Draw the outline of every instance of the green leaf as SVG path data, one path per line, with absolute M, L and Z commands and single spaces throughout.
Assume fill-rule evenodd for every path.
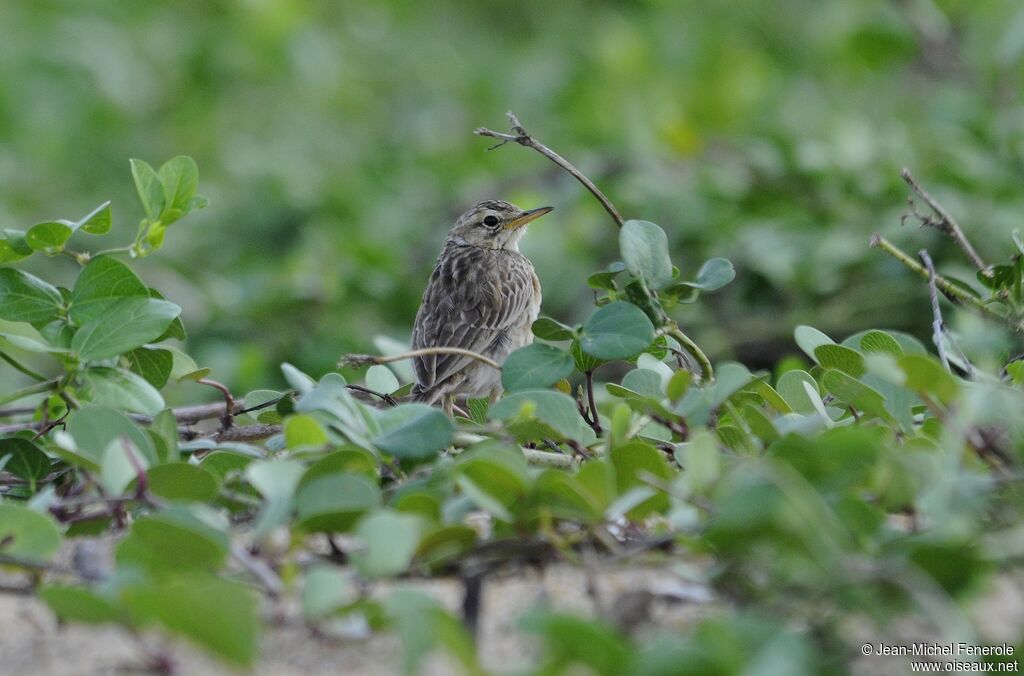
M 535 336 L 544 340 L 557 341 L 571 340 L 575 337 L 576 333 L 575 329 L 553 319 L 546 317 L 540 317 L 532 324 L 532 331 Z
M 638 368 L 627 373 L 623 378 L 621 383 L 622 387 L 646 397 L 656 400 L 660 400 L 665 396 L 662 387 L 662 378 L 660 374 L 652 370 L 642 368 Z
M 163 187 L 165 202 L 165 206 L 160 212 L 159 218 L 166 226 L 186 214 L 189 211 L 198 186 L 198 169 L 193 159 L 187 156 L 177 156 L 168 161 L 159 169 L 158 177 Z
M 611 460 L 616 472 L 618 491 L 621 495 L 631 488 L 650 485 L 642 479 L 647 473 L 658 479 L 667 480 L 671 477 L 671 472 L 664 456 L 655 447 L 643 442 L 635 441 L 616 447 L 610 454 Z M 633 520 L 638 520 L 652 513 L 666 510 L 669 505 L 668 495 L 659 492 L 627 511 L 627 517 Z
M 541 436 L 547 435 L 554 438 L 565 438 L 583 440 L 589 436 L 582 430 L 585 426 L 577 411 L 574 400 L 560 392 L 549 390 L 526 390 L 515 392 L 506 396 L 492 406 L 488 412 L 492 419 L 512 423 L 516 418 L 534 419 L 544 424 L 536 429 L 527 431 L 526 436 L 534 434 Z
M 584 325 L 581 346 L 584 352 L 600 359 L 625 359 L 636 355 L 648 347 L 654 339 L 655 333 L 653 325 L 645 313 L 634 304 L 619 301 L 611 303 L 597 310 Z
M 685 285 L 705 291 L 713 291 L 723 287 L 731 282 L 735 277 L 735 270 L 732 263 L 724 258 L 710 258 L 700 268 L 695 282 L 686 282 Z
M 159 390 L 165 386 L 173 369 L 174 358 L 170 350 L 159 348 L 140 347 L 128 352 L 125 356 L 128 361 L 131 371 L 143 377 L 150 385 Z
M 401 385 L 398 380 L 393 371 L 383 364 L 375 364 L 368 369 L 365 376 L 366 387 L 376 392 L 384 394 L 389 394 L 399 389 Z
M 318 565 L 309 570 L 305 577 L 302 592 L 302 606 L 304 615 L 308 618 L 318 619 L 328 615 L 358 598 L 358 593 L 351 581 L 342 576 L 334 566 Z
M 380 418 L 381 434 L 373 440 L 373 444 L 384 452 L 401 459 L 422 460 L 435 455 L 450 444 L 455 430 L 453 423 L 439 410 L 423 404 L 410 403 L 397 406 L 385 412 Z
M 156 464 L 157 458 L 151 439 L 125 415 L 111 408 L 100 406 L 85 406 L 69 415 L 67 430 L 76 442 L 79 452 L 98 467 L 108 447 L 113 440 L 123 436 L 128 438 L 137 449 L 149 460 L 149 464 Z
M 30 274 L 10 268 L 2 268 L 0 272 L 0 319 L 33 324 L 42 324 L 56 318 L 63 302 L 60 292 L 53 286 Z
M 666 387 L 666 391 L 669 398 L 672 402 L 677 402 L 687 391 L 692 381 L 692 373 L 685 369 L 681 369 L 674 372 L 669 381 Z
M 156 620 L 165 627 L 191 640 L 229 662 L 244 666 L 251 666 L 257 654 L 260 622 L 258 614 L 259 603 L 256 594 L 244 585 L 203 574 L 186 574 L 159 581 L 129 586 L 124 592 L 125 603 L 132 612 L 141 618 Z
M 711 433 L 702 429 L 677 451 L 676 457 L 682 457 L 681 464 L 683 468 L 683 474 L 690 489 L 696 493 L 705 492 L 718 478 L 721 471 L 721 453 Z
M 573 358 L 576 369 L 582 373 L 586 373 L 594 370 L 603 364 L 605 361 L 594 357 L 584 352 L 581 347 L 579 340 L 573 340 L 570 347 L 570 353 Z
M 950 403 L 956 399 L 960 389 L 956 379 L 947 371 L 943 367 L 939 361 L 932 357 L 919 355 L 904 355 L 897 360 L 906 377 L 905 387 L 919 393 L 938 398 L 944 404 Z
M 61 249 L 73 232 L 69 223 L 65 221 L 48 221 L 32 225 L 25 234 L 25 242 L 35 251 L 43 251 L 49 249 Z
M 129 485 L 138 478 L 140 471 L 148 469 L 150 462 L 130 441 L 127 437 L 120 437 L 111 441 L 104 451 L 101 461 L 100 483 L 106 494 L 121 495 Z
M 0 264 L 13 263 L 24 259 L 32 255 L 34 251 L 28 244 L 25 239 L 25 232 L 11 229 L 2 229 L 3 236 L 0 240 Z
M 660 226 L 650 222 L 638 220 L 630 220 L 625 222 L 619 231 L 619 245 L 626 267 L 633 276 L 644 281 L 650 289 L 660 289 L 672 281 L 672 265 L 669 257 L 667 236 Z
M 185 571 L 206 571 L 213 572 L 220 569 L 226 560 L 229 549 L 229 538 L 225 531 L 226 523 L 214 525 L 210 518 L 202 517 L 203 511 L 195 511 L 186 505 L 175 505 L 156 514 L 139 518 L 132 526 L 128 535 L 116 546 L 115 557 L 118 566 L 135 566 L 143 570 L 156 573 L 175 573 Z
M 592 274 L 588 278 L 587 282 L 590 287 L 595 289 L 612 291 L 616 290 L 615 278 L 622 272 L 626 270 L 626 266 L 622 261 L 617 261 L 610 264 L 606 270 Z
M 110 255 L 95 257 L 82 269 L 74 286 L 69 307 L 69 314 L 73 321 L 80 326 L 106 313 L 108 309 L 116 300 L 127 297 L 147 297 L 149 292 L 146 286 L 125 263 Z
M 502 367 L 501 379 L 504 390 L 509 391 L 549 387 L 560 379 L 567 377 L 572 373 L 574 366 L 572 357 L 563 350 L 544 344 L 534 343 L 518 349 L 509 354 Z
M 0 439 L 0 463 L 5 471 L 31 483 L 33 491 L 36 483 L 49 473 L 51 464 L 49 457 L 34 443 L 27 439 L 16 437 Z
M 120 622 L 123 618 L 123 613 L 113 602 L 87 588 L 63 585 L 46 585 L 38 589 L 39 598 L 50 607 L 51 611 L 61 620 L 79 622 L 85 624 L 97 624 L 111 622 Z
M 175 462 L 180 458 L 179 441 L 179 434 L 176 416 L 171 409 L 164 409 L 154 417 L 148 431 L 150 437 L 153 441 L 157 451 L 157 457 L 160 462 Z
M 780 395 L 793 410 L 802 413 L 814 413 L 818 409 L 808 395 L 804 387 L 805 382 L 817 391 L 818 387 L 816 382 L 810 374 L 801 370 L 790 370 L 780 376 L 776 389 Z
M 406 571 L 418 547 L 421 535 L 424 531 L 424 520 L 416 515 L 385 509 L 378 509 L 361 518 L 354 528 L 354 535 L 363 542 L 364 547 L 352 552 L 351 559 L 357 570 L 365 577 L 380 577 L 396 575 Z
M 200 502 L 213 500 L 218 495 L 218 482 L 216 477 L 209 471 L 199 466 L 183 462 L 174 462 L 155 466 L 146 471 L 150 491 L 160 497 L 174 501 L 195 501 Z
M 61 540 L 61 534 L 53 520 L 45 515 L 30 509 L 17 505 L 0 503 L 0 554 L 38 561 L 49 560 L 58 550 Z
M 83 360 L 105 359 L 124 353 L 158 338 L 180 312 L 180 307 L 170 302 L 148 298 L 129 297 L 115 300 L 102 314 L 84 325 L 76 332 L 72 340 L 71 348 Z
M 471 674 L 483 673 L 476 659 L 474 644 L 462 623 L 453 617 L 432 597 L 420 592 L 400 589 L 391 594 L 384 602 L 384 607 L 400 638 L 403 651 L 402 669 L 405 674 L 416 674 L 429 654 L 439 647 L 444 648 L 461 663 L 464 673 Z
M 904 352 L 898 341 L 887 333 L 876 330 L 866 332 L 861 338 L 859 342 L 861 350 L 865 353 L 887 353 L 897 357 L 901 356 Z
M 834 344 L 834 341 L 821 331 L 810 326 L 800 325 L 794 331 L 794 338 L 799 347 L 811 358 L 816 360 L 815 353 L 816 348 L 822 345 L 829 345 Z
M 814 350 L 814 359 L 824 368 L 835 368 L 856 378 L 867 372 L 863 356 L 855 350 L 836 344 L 819 345 Z
M 286 418 L 284 422 L 284 434 L 286 446 L 291 450 L 302 449 L 320 449 L 328 443 L 327 433 L 317 420 L 313 416 L 306 414 L 296 414 Z
M 166 200 L 164 187 L 157 174 L 149 164 L 144 161 L 131 158 L 130 163 L 132 174 L 141 203 L 146 214 L 150 221 L 156 221 L 165 208 Z
M 78 393 L 83 400 L 95 404 L 147 415 L 157 415 L 165 406 L 162 396 L 150 383 L 136 374 L 121 368 L 102 366 L 95 366 L 85 370 L 82 374 L 82 383 Z
M 362 514 L 379 505 L 382 499 L 378 485 L 364 476 L 353 474 L 330 474 L 316 479 L 303 486 L 296 495 L 296 504 L 298 512 L 298 525 L 308 532 L 346 532 Z
M 71 227 L 76 231 L 80 229 L 90 234 L 100 235 L 105 234 L 112 228 L 112 219 L 110 206 L 111 202 L 108 200 L 100 205 Z
M 822 377 L 822 386 L 840 401 L 853 407 L 872 417 L 879 418 L 890 424 L 895 424 L 895 420 L 885 406 L 885 399 L 880 393 L 844 372 L 831 368 L 826 370 Z
M 584 665 L 590 669 L 579 669 L 580 673 L 601 674 L 607 676 L 630 673 L 628 666 L 630 647 L 613 628 L 573 615 L 542 610 L 535 610 L 524 615 L 520 622 L 523 629 L 537 635 L 543 643 L 544 664 L 571 666 Z M 677 663 L 673 669 L 664 673 L 688 673 Z M 575 673 L 570 668 L 551 673 Z M 698 666 L 692 673 L 702 673 Z

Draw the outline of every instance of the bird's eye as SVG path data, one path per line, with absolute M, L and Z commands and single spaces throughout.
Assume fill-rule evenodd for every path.
M 490 227 L 496 226 L 498 223 L 498 218 L 492 215 L 488 215 L 488 216 L 484 218 L 483 223 Z

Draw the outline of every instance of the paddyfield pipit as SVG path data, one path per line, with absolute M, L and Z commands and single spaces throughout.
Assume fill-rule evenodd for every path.
M 449 232 L 422 299 L 413 330 L 412 345 L 414 350 L 433 347 L 455 347 L 481 354 L 501 364 L 510 352 L 533 342 L 531 327 L 538 315 L 541 301 L 541 286 L 532 264 L 519 250 L 518 243 L 530 222 L 553 209 L 546 207 L 525 211 L 505 201 L 489 200 L 476 205 L 460 216 Z M 440 400 L 449 415 L 455 396 L 496 398 L 502 391 L 500 371 L 477 360 L 458 354 L 431 354 L 415 358 L 414 364 L 417 382 L 412 391 L 415 400 L 432 404 Z

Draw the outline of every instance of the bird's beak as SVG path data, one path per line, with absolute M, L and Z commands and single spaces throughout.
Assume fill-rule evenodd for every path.
M 524 226 L 534 220 L 552 211 L 555 207 L 547 206 L 530 210 L 525 212 L 517 218 L 510 221 L 505 225 L 505 229 L 517 229 Z

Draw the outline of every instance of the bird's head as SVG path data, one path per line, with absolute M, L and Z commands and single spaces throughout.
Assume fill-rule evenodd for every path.
M 518 250 L 518 241 L 526 231 L 526 224 L 551 211 L 554 207 L 543 207 L 525 211 L 516 206 L 501 200 L 487 200 L 477 204 L 461 215 L 447 236 L 450 241 L 484 248 Z

